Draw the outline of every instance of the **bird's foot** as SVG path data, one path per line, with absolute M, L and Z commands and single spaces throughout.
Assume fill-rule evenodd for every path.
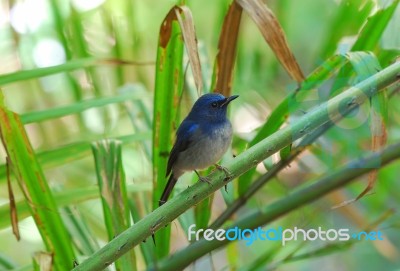
M 225 182 L 229 180 L 233 177 L 233 175 L 227 168 L 222 166 L 218 164 L 215 164 L 215 168 L 219 170 L 224 172 L 225 174 L 224 182 L 225 180 Z
M 198 177 L 200 181 L 208 183 L 209 185 L 213 185 L 212 184 L 209 178 L 201 176 L 196 170 L 194 171 Z
M 199 176 L 199 179 L 200 181 L 208 183 L 210 185 L 212 185 L 211 181 L 208 179 L 210 178 Z

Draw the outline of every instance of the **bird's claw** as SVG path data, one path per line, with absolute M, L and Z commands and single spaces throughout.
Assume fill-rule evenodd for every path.
M 211 181 L 208 179 L 210 178 L 199 176 L 199 179 L 200 181 L 208 183 L 210 185 L 212 185 Z
M 224 172 L 225 176 L 224 181 L 225 182 L 229 180 L 233 177 L 233 175 L 227 168 L 222 166 L 218 164 L 215 164 L 215 168 L 219 170 Z
M 212 184 L 209 178 L 201 176 L 195 169 L 194 171 L 198 177 L 200 181 L 208 183 L 209 185 L 213 185 Z

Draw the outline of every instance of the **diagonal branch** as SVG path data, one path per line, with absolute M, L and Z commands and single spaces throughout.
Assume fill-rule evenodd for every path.
M 306 114 L 295 123 L 278 131 L 247 150 L 225 165 L 235 178 L 239 176 L 273 154 L 302 136 L 310 133 L 321 125 L 330 121 L 337 122 L 351 111 L 374 95 L 378 93 L 378 91 L 399 80 L 400 74 L 400 61 L 388 67 L 315 108 L 315 109 Z M 159 208 L 155 210 L 144 218 L 118 236 L 109 243 L 79 265 L 73 270 L 100 270 L 105 268 L 132 248 L 150 236 L 156 231 L 168 224 L 190 208 L 209 196 L 217 190 L 226 185 L 225 174 L 219 171 L 217 171 L 209 175 L 212 181 L 213 186 L 200 182 L 187 189 Z M 313 196 L 317 196 L 324 193 L 323 191 L 315 190 Z

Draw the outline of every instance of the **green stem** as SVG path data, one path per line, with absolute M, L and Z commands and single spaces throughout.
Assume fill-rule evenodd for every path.
M 397 81 L 400 74 L 400 61 L 388 67 L 317 107 L 305 115 L 292 125 L 281 129 L 250 148 L 225 165 L 235 178 L 239 176 L 270 156 L 299 138 L 311 132 L 318 127 L 330 121 L 336 122 L 355 108 L 377 93 L 381 89 Z M 122 233 L 78 266 L 73 270 L 101 270 L 110 264 L 158 230 L 162 228 L 190 208 L 206 198 L 226 184 L 224 172 L 216 171 L 210 175 L 213 186 L 199 182 L 181 193 Z M 314 197 L 325 192 L 316 190 L 308 193 Z M 183 258 L 189 259 L 189 253 L 180 259 L 174 256 L 175 261 L 183 261 Z M 210 251 L 210 246 L 207 251 L 195 252 L 200 256 Z M 293 202 L 286 199 L 286 205 L 281 206 L 286 209 L 289 203 Z M 222 243 L 212 244 L 216 247 Z M 275 214 L 278 210 L 271 209 Z M 260 217 L 254 220 L 259 221 Z M 353 169 L 353 173 L 358 171 Z

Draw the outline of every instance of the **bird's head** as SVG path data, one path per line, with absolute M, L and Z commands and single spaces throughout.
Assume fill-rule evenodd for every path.
M 227 108 L 230 102 L 238 97 L 238 95 L 234 95 L 229 97 L 224 97 L 223 95 L 216 93 L 210 93 L 202 96 L 196 101 L 190 113 L 189 114 L 188 118 L 195 120 L 202 120 L 218 122 L 223 121 L 227 118 L 226 117 Z

